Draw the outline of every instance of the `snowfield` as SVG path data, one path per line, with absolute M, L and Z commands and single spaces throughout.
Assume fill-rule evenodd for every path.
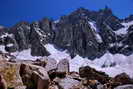
M 55 59 L 57 62 L 57 63 L 61 60 L 67 58 L 65 59 L 70 59 L 70 56 L 67 52 L 66 54 L 66 50 L 62 52 L 58 50 L 51 44 L 46 44 L 45 47 L 46 49 L 51 55 L 47 57 Z
M 92 61 L 86 58 L 83 58 L 78 55 L 76 56 L 72 59 L 71 59 L 69 54 L 65 53 L 67 52 L 65 51 L 62 52 L 54 48 L 55 47 L 51 44 L 47 44 L 46 46 L 45 44 L 46 49 L 52 54 L 48 57 L 50 57 L 54 59 L 58 62 L 61 60 L 67 58 L 65 59 L 69 59 L 70 67 L 70 71 L 73 72 L 71 71 L 79 72 L 79 68 L 85 66 L 89 66 L 96 69 L 96 70 L 104 72 L 110 76 L 110 77 L 114 77 L 119 74 L 121 73 L 125 73 L 124 72 L 128 74 L 132 79 L 133 77 L 133 70 L 132 72 L 133 64 L 133 55 L 127 56 L 125 56 L 121 54 L 116 54 L 114 55 L 108 52 L 103 56 L 100 58 L 98 58 Z
M 31 49 L 26 49 L 28 50 L 24 50 L 20 52 L 15 52 L 10 54 L 16 57 L 16 59 L 21 60 L 35 60 L 39 58 L 43 58 L 42 57 L 38 57 L 34 56 L 31 55 Z

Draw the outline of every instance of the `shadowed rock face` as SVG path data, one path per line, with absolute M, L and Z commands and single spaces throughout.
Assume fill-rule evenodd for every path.
M 47 19 L 45 19 L 39 22 L 36 22 L 32 24 L 30 24 L 26 22 L 22 22 L 17 24 L 8 30 L 8 31 L 3 29 L 5 29 L 4 27 L 1 31 L 0 37 L 1 36 L 0 40 L 2 45 L 5 45 L 6 52 L 7 51 L 9 52 L 20 51 L 31 48 L 31 54 L 34 56 L 48 56 L 49 54 L 46 50 L 44 46 L 46 44 L 52 41 L 53 32 L 52 34 L 51 29 L 51 24 L 50 26 L 51 22 Z M 8 44 L 12 44 L 13 45 L 9 47 Z M 38 50 L 39 49 L 41 50 Z
M 88 57 L 89 59 L 93 59 L 100 56 L 104 54 L 105 51 L 109 49 L 109 44 L 114 43 L 116 42 L 117 38 L 117 37 L 113 31 L 114 30 L 118 29 L 122 27 L 123 27 L 120 23 L 119 19 L 113 15 L 111 10 L 108 8 L 103 9 L 98 12 L 91 11 L 81 8 L 71 14 L 67 16 L 63 16 L 60 20 L 60 22 L 56 24 L 57 31 L 54 33 L 56 33 L 54 43 L 58 46 L 65 49 L 68 49 L 71 55 L 74 56 L 77 54 L 81 55 L 79 56 Z M 92 21 L 95 21 L 95 25 L 97 26 L 97 31 L 93 30 L 95 29 L 90 27 L 92 26 L 88 23 Z M 103 42 L 99 43 L 96 36 L 96 33 L 100 35 L 102 39 Z M 116 24 L 119 26 L 114 26 Z M 117 52 L 116 50 L 115 53 Z
M 82 8 L 80 8 L 70 14 L 66 16 L 62 16 L 59 21 L 53 21 L 46 18 L 40 21 L 37 21 L 31 24 L 26 22 L 21 22 L 10 28 L 0 28 L 0 44 L 6 46 L 6 51 L 11 52 L 20 51 L 31 48 L 31 54 L 34 56 L 46 56 L 50 55 L 47 51 L 44 45 L 50 43 L 54 44 L 57 47 L 63 49 L 67 49 L 71 55 L 71 57 L 73 57 L 78 54 L 79 55 L 83 57 L 87 57 L 90 59 L 94 59 L 98 57 L 101 57 L 107 51 L 108 51 L 113 54 L 120 53 L 125 55 L 129 55 L 133 52 L 133 48 L 132 43 L 133 43 L 132 38 L 132 26 L 128 27 L 127 34 L 121 35 L 116 34 L 115 31 L 119 31 L 117 30 L 124 27 L 125 26 L 120 23 L 123 22 L 127 22 L 132 21 L 132 15 L 128 18 L 124 19 L 120 19 L 113 15 L 113 14 L 110 8 L 107 7 L 98 11 L 92 11 Z M 12 44 L 12 46 L 8 47 L 10 46 L 7 44 Z M 13 35 L 10 38 L 9 35 Z M 99 39 L 101 39 L 100 43 Z
M 47 42 L 48 41 L 47 38 L 46 33 L 42 30 L 40 29 L 39 24 L 40 23 L 36 22 L 34 23 L 33 23 L 31 27 L 32 27 L 31 30 L 30 38 L 31 48 L 31 54 L 34 56 L 46 56 L 44 55 L 48 56 L 49 54 L 46 50 L 44 46 Z
M 74 24 L 70 22 L 68 22 L 72 24 L 67 24 L 67 21 L 66 24 L 64 20 L 64 23 L 58 23 L 60 24 L 58 28 L 57 26 L 57 30 L 59 27 L 59 30 L 55 33 L 57 33 L 55 37 L 55 44 L 57 44 L 57 46 L 62 47 L 68 49 L 73 56 L 77 54 L 81 54 L 80 55 L 85 57 L 86 56 L 90 57 L 90 58 L 95 56 L 96 54 L 97 56 L 98 50 L 99 45 L 96 39 L 94 31 L 91 29 L 89 24 L 87 20 L 85 19 L 78 19 Z M 92 52 L 89 52 L 90 51 Z
M 29 46 L 29 41 L 30 39 L 29 38 L 31 30 L 30 28 L 30 24 L 26 22 L 22 22 L 15 25 L 15 26 L 10 29 L 9 33 L 13 34 L 15 37 L 16 42 L 17 41 L 19 48 L 19 50 L 23 50 L 29 48 L 30 44 Z

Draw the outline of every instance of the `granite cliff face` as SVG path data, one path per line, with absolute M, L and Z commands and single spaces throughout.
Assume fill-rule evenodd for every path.
M 67 49 L 71 56 L 71 57 L 75 57 L 77 54 L 83 57 L 87 57 L 90 59 L 94 59 L 103 55 L 108 51 L 113 54 L 119 53 L 121 54 L 128 55 L 132 54 L 133 50 L 133 39 L 132 41 L 133 28 L 132 15 L 125 19 L 120 19 L 116 17 L 108 7 L 105 8 L 98 11 L 92 11 L 82 8 L 80 8 L 70 14 L 66 16 L 62 16 L 58 21 L 54 21 L 46 18 L 40 21 L 32 22 L 34 23 L 21 22 L 17 24 L 10 28 L 1 27 L 0 30 L 0 45 L 9 53 L 17 51 L 22 51 L 26 49 L 31 49 L 31 55 L 34 56 L 47 56 L 51 54 L 46 50 L 45 45 L 49 43 L 53 44 L 59 49 L 67 50 L 65 49 Z

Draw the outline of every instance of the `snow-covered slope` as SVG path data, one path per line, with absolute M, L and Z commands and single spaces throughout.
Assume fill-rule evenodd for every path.
M 16 59 L 21 60 L 36 60 L 38 58 L 42 58 L 40 57 L 32 56 L 31 53 L 31 49 L 26 49 L 28 50 L 24 50 L 20 52 L 15 52 L 10 54 L 16 57 Z
M 113 54 L 107 52 L 105 55 L 100 58 L 94 60 L 93 63 L 97 65 L 97 66 L 104 67 L 109 67 L 117 65 L 120 65 L 121 67 L 121 65 L 133 63 L 133 60 L 131 59 L 132 55 L 130 56 L 125 56 L 121 54 L 117 54 L 113 55 Z
M 114 55 L 108 52 L 100 58 L 98 58 L 93 61 L 90 60 L 86 58 L 83 58 L 78 55 L 76 56 L 72 59 L 71 59 L 69 54 L 65 53 L 67 52 L 65 51 L 62 52 L 54 48 L 55 47 L 51 44 L 47 44 L 46 46 L 45 44 L 46 49 L 52 54 L 48 57 L 50 57 L 54 59 L 58 62 L 63 59 L 65 58 L 69 59 L 70 67 L 70 71 L 72 71 L 79 72 L 79 68 L 83 66 L 89 66 L 96 69 L 97 70 L 102 71 L 108 74 L 109 76 L 114 77 L 119 74 L 124 72 L 128 74 L 129 76 L 133 78 L 133 73 L 132 69 L 133 65 L 133 55 L 127 56 L 125 56 L 121 54 L 116 54 Z
M 119 74 L 121 73 L 125 73 L 124 72 L 128 74 L 129 76 L 133 78 L 133 73 L 132 69 L 133 65 L 133 61 L 132 58 L 133 60 L 133 55 L 129 56 L 125 56 L 121 54 L 111 55 L 113 54 L 108 53 L 107 52 L 104 56 L 98 59 L 96 59 L 93 61 L 91 61 L 85 58 L 79 57 L 81 56 L 76 56 L 74 59 L 70 60 L 70 71 L 74 71 L 79 72 L 79 70 L 78 69 L 83 66 L 89 66 L 96 69 L 96 70 L 104 72 L 108 74 L 109 76 L 114 77 Z
M 64 50 L 66 51 L 60 51 L 55 48 L 54 45 L 50 44 L 46 44 L 45 47 L 47 51 L 51 54 L 49 57 L 49 58 L 53 58 L 54 59 L 58 62 L 61 60 L 67 58 L 65 59 L 70 59 L 70 55 L 67 53 L 66 52 L 68 51 Z

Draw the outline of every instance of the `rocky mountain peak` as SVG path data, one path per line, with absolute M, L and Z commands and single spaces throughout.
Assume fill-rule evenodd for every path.
M 101 56 L 107 51 L 108 51 L 114 54 L 117 53 L 125 54 L 126 53 L 132 53 L 133 49 L 132 44 L 131 46 L 132 40 L 130 39 L 131 37 L 132 29 L 132 16 L 128 17 L 131 21 L 126 23 L 126 18 L 124 23 L 121 19 L 120 19 L 114 15 L 111 9 L 107 7 L 105 7 L 105 8 L 98 11 L 92 11 L 82 8 L 80 8 L 68 15 L 64 16 L 63 16 L 57 21 L 53 21 L 49 19 L 45 18 L 39 21 L 36 21 L 30 24 L 31 23 L 25 22 L 21 22 L 15 25 L 7 30 L 1 30 L 1 37 L 5 34 L 7 35 L 11 34 L 12 36 L 10 40 L 9 39 L 8 44 L 11 43 L 15 45 L 14 47 L 13 45 L 11 51 L 10 48 L 12 47 L 8 47 L 8 51 L 12 52 L 13 50 L 14 52 L 13 47 L 19 51 L 22 51 L 27 49 L 31 49 L 31 54 L 35 56 L 44 56 L 49 55 L 45 47 L 46 44 L 50 43 L 61 49 L 67 49 L 73 58 L 77 54 L 83 57 L 87 57 L 90 59 L 94 59 Z M 5 43 L 7 44 L 5 39 L 1 38 L 2 41 L 1 44 L 5 45 Z

